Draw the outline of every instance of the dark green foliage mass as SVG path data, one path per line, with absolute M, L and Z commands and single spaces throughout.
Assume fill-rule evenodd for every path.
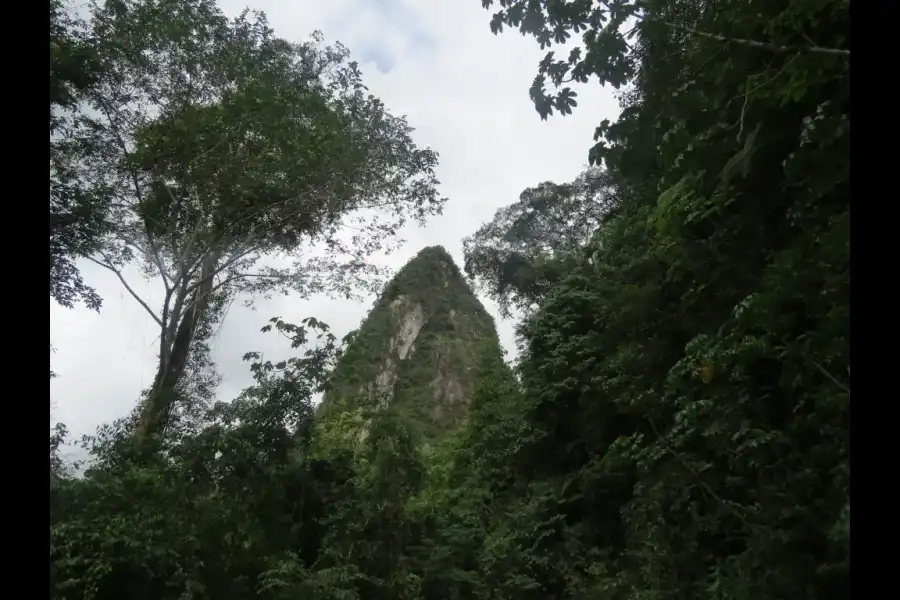
M 586 53 L 560 63 L 547 56 L 532 95 L 543 116 L 551 104 L 565 114 L 565 93 L 551 101 L 541 92 L 543 81 L 594 76 L 615 85 L 630 82 L 618 123 L 601 125 L 593 155 L 613 177 L 619 194 L 613 216 L 599 229 L 522 328 L 526 351 L 520 366 L 529 439 L 512 462 L 517 477 L 529 487 L 518 501 L 520 517 L 497 526 L 504 539 L 546 530 L 546 546 L 495 572 L 511 587 L 508 597 L 738 598 L 843 597 L 849 593 L 849 6 L 837 1 L 813 6 L 728 3 L 720 6 L 673 3 L 503 3 L 493 23 L 519 26 L 543 43 L 583 30 Z M 629 15 L 637 22 L 626 36 L 620 26 Z
M 50 435 L 51 596 L 58 598 L 547 600 L 672 600 L 843 599 L 850 596 L 850 184 L 849 3 L 843 0 L 723 2 L 484 0 L 485 8 L 498 4 L 491 28 L 515 27 L 549 50 L 530 92 L 541 118 L 577 110 L 572 82 L 620 87 L 621 116 L 598 126 L 590 170 L 574 181 L 534 186 L 465 241 L 467 275 L 508 309 L 522 309 L 519 358 L 513 376 L 500 351 L 491 321 L 444 250 L 428 247 L 396 275 L 359 330 L 340 343 L 315 319 L 294 326 L 275 318 L 271 326 L 292 338 L 298 357 L 275 365 L 248 354 L 257 383 L 232 402 L 182 417 L 181 426 L 167 430 L 151 460 L 135 460 L 127 427 L 106 426 L 91 443 L 93 465 L 81 478 L 74 478 L 58 455 L 65 429 Z M 460 411 L 435 416 L 435 381 L 463 381 Z M 559 58 L 552 47 L 580 35 L 582 45 Z M 319 411 L 310 402 L 318 392 L 326 395 Z

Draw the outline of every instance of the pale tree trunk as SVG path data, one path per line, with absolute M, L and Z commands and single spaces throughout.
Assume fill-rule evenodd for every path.
M 198 281 L 188 299 L 185 292 L 179 293 L 167 322 L 162 326 L 161 337 L 159 367 L 152 386 L 142 408 L 137 426 L 136 434 L 139 439 L 163 433 L 168 425 L 172 407 L 177 400 L 177 387 L 184 374 L 196 332 L 209 307 L 210 297 L 214 290 L 214 279 L 217 272 L 220 253 L 213 250 L 204 260 L 200 272 Z

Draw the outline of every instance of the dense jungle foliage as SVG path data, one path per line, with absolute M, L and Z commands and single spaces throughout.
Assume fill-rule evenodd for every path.
M 313 401 L 353 350 L 314 318 L 294 325 L 275 318 L 269 328 L 290 338 L 297 357 L 277 365 L 248 353 L 256 384 L 228 403 L 211 403 L 216 375 L 206 342 L 230 297 L 278 289 L 346 293 L 353 281 L 376 283 L 381 274 L 364 259 L 390 241 L 398 224 L 440 211 L 433 152 L 413 145 L 409 126 L 367 93 L 344 48 L 278 40 L 259 14 L 228 21 L 210 0 L 106 0 L 85 24 L 50 4 L 50 297 L 66 306 L 102 301 L 77 272 L 76 259 L 91 259 L 116 273 L 136 261 L 166 284 L 165 308 L 146 307 L 160 326 L 159 374 L 135 413 L 90 438 L 91 466 L 78 477 L 58 455 L 66 430 L 59 426 L 50 436 L 50 596 L 61 599 L 309 599 L 674 600 L 842 599 L 850 596 L 850 22 L 849 0 L 575 0 L 482 0 L 493 32 L 518 29 L 548 51 L 530 90 L 539 118 L 559 118 L 579 108 L 569 81 L 619 88 L 620 118 L 597 127 L 590 168 L 577 181 L 540 183 L 465 241 L 467 275 L 508 310 L 519 310 L 521 355 L 512 378 L 499 352 L 484 354 L 465 423 L 427 449 L 401 406 L 381 411 L 362 444 L 319 432 Z M 364 223 L 350 248 L 333 234 L 341 217 L 377 204 L 389 217 Z M 277 249 L 300 256 L 292 269 L 257 272 L 258 257 Z M 326 245 L 332 258 L 299 255 L 304 240 Z M 552 50 L 575 35 L 583 43 L 563 57 Z

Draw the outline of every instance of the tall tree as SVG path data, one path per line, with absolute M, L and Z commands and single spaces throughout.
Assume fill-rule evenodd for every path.
M 113 228 L 91 260 L 113 272 L 160 327 L 159 368 L 139 419 L 139 435 L 163 431 L 199 327 L 212 304 L 239 294 L 253 295 L 294 290 L 304 294 L 322 291 L 349 293 L 350 285 L 374 273 L 365 256 L 380 248 L 409 217 L 420 219 L 441 208 L 434 173 L 436 153 L 415 147 L 405 120 L 387 114 L 381 101 L 366 92 L 357 66 L 342 46 L 324 47 L 318 34 L 309 43 L 293 44 L 274 36 L 263 15 L 246 13 L 229 22 L 211 0 L 173 3 L 161 0 L 113 0 L 92 6 L 91 32 L 104 61 L 113 67 L 89 96 L 96 113 L 80 117 L 84 127 L 83 147 L 101 147 L 104 152 L 81 155 L 81 178 L 112 192 Z M 125 280 L 123 267 L 135 260 L 165 287 L 161 307 L 151 307 Z
M 499 305 L 505 316 L 509 317 L 512 306 L 528 313 L 565 271 L 564 265 L 568 254 L 584 247 L 614 204 L 615 192 L 610 175 L 598 168 L 589 168 L 570 183 L 560 184 L 546 182 L 522 192 L 517 202 L 498 210 L 492 221 L 484 225 L 474 234 L 463 241 L 466 274 L 478 282 Z

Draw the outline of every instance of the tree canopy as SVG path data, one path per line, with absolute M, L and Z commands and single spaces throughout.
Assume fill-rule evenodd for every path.
M 563 184 L 546 182 L 522 192 L 519 201 L 497 211 L 493 220 L 463 241 L 467 274 L 481 283 L 490 297 L 498 302 L 505 316 L 509 316 L 512 305 L 528 312 L 557 281 L 558 276 L 565 272 L 567 258 L 582 250 L 614 206 L 616 192 L 609 175 L 599 168 L 585 170 L 574 182 Z
M 144 307 L 160 328 L 159 367 L 138 424 L 138 433 L 157 433 L 166 427 L 189 361 L 203 343 L 197 332 L 221 319 L 221 309 L 231 297 L 295 291 L 305 295 L 322 291 L 348 293 L 375 273 L 366 256 L 384 247 L 407 218 L 421 219 L 440 210 L 443 200 L 436 191 L 436 153 L 416 147 L 405 119 L 392 116 L 362 83 L 360 71 L 343 46 L 324 46 L 318 33 L 307 43 L 293 44 L 275 36 L 264 15 L 245 12 L 230 22 L 210 0 L 173 3 L 160 0 L 118 0 L 93 5 L 88 36 L 107 71 L 90 90 L 85 101 L 93 110 L 77 114 L 78 134 L 67 146 L 75 176 L 91 190 L 102 190 L 111 200 L 99 248 L 85 248 L 81 255 L 115 273 L 129 293 Z M 125 266 L 136 262 L 166 290 L 160 307 L 152 306 L 136 294 L 122 273 Z
M 49 5 L 50 65 L 49 135 L 50 141 L 49 237 L 50 241 L 49 294 L 57 303 L 70 308 L 82 300 L 93 309 L 99 308 L 101 300 L 94 290 L 84 282 L 75 263 L 75 258 L 93 252 L 106 228 L 105 221 L 109 198 L 102 189 L 88 190 L 74 172 L 74 168 L 66 150 L 73 135 L 76 124 L 72 112 L 83 99 L 88 89 L 96 84 L 104 67 L 93 48 L 84 37 L 83 24 L 66 13 L 60 1 L 52 0 Z

